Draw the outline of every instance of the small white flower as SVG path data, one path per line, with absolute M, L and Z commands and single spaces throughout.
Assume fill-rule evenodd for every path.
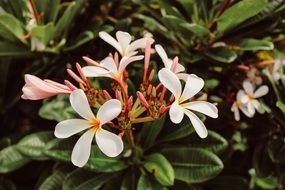
M 201 138 L 205 138 L 208 133 L 206 128 L 202 121 L 191 111 L 196 111 L 204 114 L 213 118 L 218 118 L 218 111 L 215 105 L 212 104 L 205 101 L 197 101 L 189 102 L 189 99 L 195 95 L 202 89 L 204 85 L 204 81 L 200 78 L 195 75 L 189 75 L 183 90 L 182 92 L 182 86 L 180 82 L 178 77 L 171 70 L 164 68 L 159 71 L 158 76 L 161 83 L 174 95 L 175 99 L 170 108 L 169 113 L 171 121 L 176 124 L 181 122 L 185 114 L 188 116 L 193 126 L 197 133 Z
M 266 68 L 265 73 L 272 77 L 274 81 L 278 82 L 281 78 L 282 75 L 281 74 L 282 69 L 285 65 L 285 60 L 283 59 L 277 59 L 273 65 L 274 66 L 272 66 L 268 68 Z
M 265 85 L 260 86 L 256 91 L 254 85 L 248 81 L 244 81 L 243 83 L 244 93 L 240 95 L 240 99 L 242 103 L 246 105 L 248 110 L 248 113 L 253 116 L 255 114 L 255 110 L 256 110 L 260 113 L 264 113 L 265 110 L 263 108 L 257 99 L 267 94 L 269 90 L 269 88 Z
M 108 77 L 116 80 L 121 81 L 121 77 L 123 76 L 123 73 L 127 66 L 132 62 L 140 60 L 144 58 L 144 56 L 140 55 L 138 56 L 132 56 L 130 57 L 126 56 L 121 59 L 119 65 L 117 65 L 112 57 L 107 57 L 100 62 L 100 65 L 96 66 L 87 66 L 82 68 L 83 70 L 84 75 L 87 77 Z
M 135 50 L 140 49 L 144 49 L 146 46 L 147 40 L 149 40 L 151 44 L 155 41 L 151 38 L 143 38 L 136 40 L 135 41 L 131 43 L 131 36 L 129 33 L 120 31 L 116 32 L 116 38 L 118 39 L 115 39 L 110 35 L 107 33 L 103 31 L 101 32 L 99 32 L 99 34 L 100 38 L 114 47 L 121 55 L 122 56 L 129 56 L 129 57 L 137 54 L 138 52 Z
M 171 70 L 172 67 L 174 63 L 174 58 L 173 60 L 169 58 L 168 57 L 164 49 L 161 45 L 157 44 L 156 46 L 155 44 L 155 49 L 158 54 L 162 60 L 163 64 L 164 62 L 164 67 L 170 70 Z M 172 70 L 178 77 L 178 78 L 183 80 L 186 81 L 189 75 L 190 74 L 184 73 L 183 72 L 185 71 L 185 67 L 182 65 L 178 63 L 175 69 L 174 67 L 174 70 Z
M 246 105 L 242 103 L 241 99 L 244 95 L 246 93 L 242 90 L 237 91 L 236 100 L 233 104 L 231 108 L 231 111 L 234 112 L 234 117 L 236 121 L 239 121 L 240 119 L 240 115 L 239 110 L 240 110 L 248 117 L 253 117 L 253 115 L 252 115 L 248 112 L 247 107 Z
M 257 76 L 258 72 L 258 70 L 256 68 L 252 67 L 247 74 L 248 79 L 246 79 L 253 83 L 257 85 L 260 85 L 262 82 L 262 78 L 259 76 Z
M 121 102 L 115 99 L 112 99 L 104 103 L 99 109 L 95 117 L 88 103 L 87 98 L 82 89 L 79 89 L 72 92 L 70 96 L 70 101 L 73 108 L 83 119 L 71 119 L 63 121 L 57 124 L 55 131 L 55 136 L 58 138 L 67 138 L 71 136 L 84 130 L 88 129 L 79 139 L 75 145 L 72 152 L 71 159 L 73 164 L 79 167 L 83 167 L 87 162 L 89 158 L 90 154 L 92 141 L 95 134 L 96 142 L 101 151 L 106 155 L 110 157 L 114 157 L 120 154 L 123 150 L 123 143 L 121 137 L 110 132 L 102 128 L 102 124 L 103 125 L 117 117 L 121 111 Z

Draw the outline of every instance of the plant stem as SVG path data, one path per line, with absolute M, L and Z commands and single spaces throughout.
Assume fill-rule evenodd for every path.
M 39 18 L 37 10 L 35 4 L 33 0 L 29 0 L 30 5 L 31 5 L 35 20 L 36 20 L 37 23 L 39 19 Z
M 150 116 L 146 116 L 148 117 L 136 118 L 132 118 L 130 119 L 131 123 L 140 123 L 152 121 L 155 119 Z
M 132 153 L 134 153 L 135 145 L 133 133 L 131 128 L 127 129 L 126 130 L 126 134 L 125 132 L 128 142 L 129 146 L 132 151 Z

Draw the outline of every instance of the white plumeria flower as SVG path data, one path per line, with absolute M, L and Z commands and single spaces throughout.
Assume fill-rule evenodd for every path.
M 162 60 L 163 64 L 164 62 L 164 67 L 170 70 L 171 70 L 172 66 L 174 62 L 175 61 L 169 58 L 168 57 L 164 49 L 161 45 L 157 44 L 156 46 L 155 44 L 155 49 L 158 54 Z M 183 80 L 186 81 L 189 75 L 190 74 L 184 73 L 183 72 L 185 71 L 185 67 L 182 65 L 178 63 L 176 67 L 173 71 L 178 77 L 178 78 Z
M 215 105 L 212 104 L 205 101 L 195 101 L 189 102 L 189 99 L 195 95 L 202 89 L 204 85 L 204 81 L 200 78 L 195 75 L 189 75 L 183 90 L 182 92 L 182 86 L 180 82 L 178 77 L 171 70 L 164 68 L 159 71 L 158 76 L 161 83 L 174 95 L 175 99 L 170 108 L 169 113 L 171 121 L 176 124 L 181 122 L 185 114 L 188 116 L 193 126 L 197 133 L 201 138 L 205 138 L 208 133 L 206 128 L 202 121 L 191 111 L 196 111 L 204 114 L 213 118 L 218 118 L 218 111 Z
M 101 32 L 99 32 L 99 34 L 100 38 L 114 47 L 121 55 L 122 56 L 132 56 L 137 54 L 138 52 L 135 50 L 140 49 L 144 49 L 148 40 L 151 44 L 155 41 L 151 38 L 147 38 L 147 37 L 136 40 L 135 41 L 131 43 L 132 38 L 130 34 L 126 32 L 120 31 L 116 32 L 116 36 L 117 40 L 107 33 L 103 31 Z
M 248 117 L 253 117 L 253 115 L 252 115 L 248 112 L 247 107 L 246 105 L 242 103 L 241 99 L 245 93 L 243 90 L 239 90 L 237 93 L 236 97 L 236 101 L 233 104 L 231 108 L 231 110 L 234 114 L 234 117 L 236 121 L 239 121 L 240 119 L 240 115 L 239 110 L 240 110 Z
M 265 111 L 257 99 L 265 95 L 269 92 L 269 90 L 268 86 L 264 85 L 260 86 L 255 92 L 255 88 L 253 84 L 248 81 L 244 80 L 243 85 L 244 91 L 241 92 L 243 92 L 240 96 L 241 102 L 247 106 L 248 112 L 249 114 L 253 116 L 255 114 L 255 110 L 262 114 Z
M 256 75 L 258 72 L 258 70 L 256 68 L 252 67 L 247 74 L 248 79 L 249 81 L 255 83 L 253 84 L 260 85 L 262 83 L 262 79 L 261 77 Z
M 88 103 L 87 98 L 82 89 L 79 89 L 72 92 L 70 96 L 70 101 L 73 108 L 83 119 L 71 119 L 63 121 L 57 124 L 54 133 L 57 138 L 67 138 L 71 136 L 84 130 L 88 129 L 79 139 L 75 145 L 72 152 L 71 159 L 73 164 L 79 167 L 83 167 L 87 162 L 89 158 L 90 154 L 92 141 L 95 134 L 96 142 L 101 151 L 106 155 L 110 157 L 114 157 L 119 155 L 123 150 L 123 143 L 121 137 L 106 130 L 102 128 L 102 124 L 103 125 L 117 117 L 121 111 L 121 102 L 115 99 L 112 99 L 104 103 L 99 109 L 95 117 Z
M 120 81 L 124 71 L 128 65 L 132 62 L 140 60 L 144 58 L 143 54 L 138 56 L 134 56 L 128 57 L 126 56 L 121 59 L 119 65 L 117 65 L 112 57 L 107 57 L 101 61 L 99 66 L 87 66 L 82 68 L 83 70 L 84 75 L 87 77 L 107 77 L 112 78 L 118 81 Z
M 273 79 L 274 81 L 278 82 L 281 78 L 282 75 L 281 74 L 282 69 L 285 65 L 285 60 L 283 59 L 277 59 L 273 65 L 273 66 L 266 69 L 265 72 L 270 75 Z

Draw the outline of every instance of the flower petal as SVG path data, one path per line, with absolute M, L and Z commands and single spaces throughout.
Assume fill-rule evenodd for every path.
M 177 76 L 171 71 L 169 69 L 163 68 L 158 72 L 158 76 L 160 81 L 174 96 L 177 101 L 180 98 L 182 89 L 181 84 Z
M 247 94 L 252 96 L 253 94 L 254 88 L 253 84 L 246 80 L 243 82 L 243 87 L 245 91 Z
M 191 111 L 185 110 L 185 113 L 189 118 L 196 132 L 199 136 L 199 137 L 204 138 L 206 138 L 208 134 L 207 130 L 203 122 L 193 113 Z
M 208 116 L 213 118 L 217 118 L 218 116 L 218 110 L 216 106 L 208 102 L 204 101 L 193 101 L 195 102 L 191 102 L 183 104 L 182 106 L 186 108 L 187 109 L 188 109 L 202 113 Z
M 177 73 L 185 71 L 185 67 L 181 64 L 178 63 L 177 67 L 175 71 L 175 73 Z
M 181 122 L 184 116 L 184 110 L 179 104 L 178 106 L 178 102 L 177 100 L 173 102 L 170 108 L 169 112 L 170 118 L 173 123 L 177 124 Z
M 62 121 L 56 125 L 54 133 L 57 138 L 67 138 L 88 128 L 92 126 L 91 125 L 89 121 L 82 119 L 68 119 L 70 120 L 66 120 Z
M 181 80 L 185 81 L 186 82 L 189 75 L 190 74 L 184 73 L 176 73 L 177 77 Z
M 110 132 L 101 128 L 97 131 L 95 136 L 97 145 L 103 153 L 109 157 L 115 157 L 119 155 L 123 150 L 124 147 L 122 139 L 117 135 Z
M 202 89 L 204 85 L 204 81 L 203 79 L 198 77 L 195 75 L 189 75 L 187 79 L 186 84 L 185 84 L 183 92 L 181 96 L 181 102 L 187 100 L 195 95 Z
M 252 101 L 249 101 L 247 104 L 247 108 L 249 115 L 252 115 L 252 117 L 255 113 L 255 109 L 254 105 Z
M 116 37 L 123 51 L 122 54 L 123 52 L 122 56 L 124 56 L 126 52 L 125 52 L 131 41 L 131 35 L 129 33 L 121 31 L 117 31 L 119 32 L 116 32 Z
M 146 46 L 147 41 L 149 41 L 151 45 L 154 41 L 152 38 L 142 38 L 137 40 L 136 40 L 131 43 L 127 49 L 126 55 L 128 55 L 134 51 L 138 49 L 144 49 Z
M 169 68 L 171 68 L 172 60 L 169 59 L 163 47 L 159 44 L 157 44 L 156 46 L 155 44 L 155 49 L 158 54 L 162 60 L 164 64 L 165 68 L 171 69 Z
M 118 70 L 115 62 L 113 58 L 109 57 L 107 57 L 101 61 L 100 64 L 100 65 L 113 73 L 116 73 Z
M 126 57 L 126 56 L 121 59 L 119 67 L 119 73 L 122 73 L 128 65 L 129 64 L 132 62 L 140 60 L 142 60 L 144 57 L 145 56 L 142 55 L 138 56 Z
M 99 109 L 97 113 L 97 118 L 100 122 L 100 125 L 103 125 L 108 122 L 112 120 L 118 116 L 121 112 L 122 106 L 120 101 L 116 99 L 111 99 L 104 103 Z
M 112 36 L 107 33 L 103 31 L 101 32 L 99 32 L 99 37 L 104 40 L 104 41 L 108 43 L 116 49 L 118 49 L 116 50 L 122 54 L 122 50 L 121 46 L 118 41 L 115 40 Z
M 254 97 L 257 98 L 261 97 L 265 95 L 269 92 L 269 90 L 268 86 L 264 85 L 260 86 L 254 93 Z
M 100 67 L 92 66 L 86 66 L 82 68 L 83 72 L 86 77 L 110 77 L 110 73 L 112 72 L 106 70 L 106 69 Z
M 263 114 L 265 111 L 261 104 L 257 101 L 259 100 L 252 100 L 252 103 L 257 111 L 259 112 L 257 113 Z
M 90 156 L 91 148 L 92 141 L 94 136 L 94 130 L 92 129 L 90 129 L 82 135 L 76 143 L 73 149 L 71 157 L 71 160 L 73 164 L 79 167 L 82 167 L 87 163 Z
M 231 108 L 231 110 L 234 114 L 234 117 L 236 121 L 239 121 L 240 119 L 240 115 L 238 107 L 237 108 L 236 103 L 234 103 Z
M 33 86 L 36 87 L 41 90 L 47 92 L 54 92 L 56 91 L 57 93 L 58 88 L 53 88 L 45 82 L 39 78 L 33 75 L 27 74 L 25 74 L 25 81 L 29 86 Z
M 90 121 L 91 120 L 95 118 L 93 113 L 91 109 L 86 96 L 82 89 L 78 89 L 73 91 L 70 96 L 70 101 L 71 105 L 76 112 L 82 117 Z
M 51 96 L 55 95 L 55 93 L 51 93 L 43 91 L 40 89 L 36 87 L 26 86 L 26 85 L 22 88 L 23 94 L 21 97 L 23 99 L 35 100 L 39 100 L 50 97 Z

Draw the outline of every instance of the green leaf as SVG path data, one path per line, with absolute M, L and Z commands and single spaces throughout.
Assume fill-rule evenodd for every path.
M 281 110 L 284 115 L 285 115 L 285 104 L 283 102 L 279 101 L 277 101 L 276 104 L 277 107 Z
M 239 46 L 240 50 L 246 51 L 250 51 L 267 50 L 273 50 L 274 48 L 274 44 L 272 42 L 265 40 L 254 39 L 248 38 L 243 38 L 245 39 L 240 39 L 235 41 L 230 44 L 232 45 Z
M 24 35 L 24 30 L 19 20 L 17 19 L 12 15 L 5 12 L 4 13 L 0 13 L 0 37 L 1 37 L 10 41 L 17 42 L 22 41 L 20 42 L 26 43 L 26 42 L 23 37 Z
M 285 164 L 285 147 L 284 138 L 282 137 L 275 137 L 269 141 L 268 144 L 268 152 L 270 157 L 273 162 L 281 164 Z
M 215 177 L 221 172 L 223 168 L 223 164 L 221 160 L 217 156 L 211 152 L 207 150 L 196 148 L 185 148 L 178 147 L 165 149 L 162 152 L 170 162 L 174 169 L 176 179 L 183 181 L 187 183 L 198 183 L 206 181 Z
M 45 132 L 40 132 L 28 135 L 23 138 L 16 146 L 17 149 L 23 154 L 32 158 L 32 159 L 43 160 L 47 158 L 44 154 L 44 149 L 47 143 L 51 140 L 55 138 L 53 132 L 49 131 L 43 131 Z
M 63 190 L 71 190 L 69 189 L 76 190 L 96 190 L 98 189 L 108 181 L 112 179 L 115 175 L 113 174 L 100 174 L 89 172 L 85 170 L 81 169 L 78 169 L 73 172 L 69 174 L 66 178 L 63 183 Z
M 216 47 L 218 48 L 213 48 L 206 51 L 205 54 L 208 57 L 216 61 L 226 63 L 230 63 L 234 61 L 237 57 L 237 54 L 234 52 L 225 47 Z
M 10 146 L 0 151 L 0 173 L 8 173 L 17 169 L 21 167 L 30 161 L 30 159 L 24 156 L 17 150 L 15 146 Z
M 22 45 L 19 45 L 8 42 L 0 42 L 0 56 L 21 56 L 26 57 L 32 55 L 32 52 L 26 47 Z
M 56 29 L 55 34 L 58 39 L 65 38 L 66 34 L 70 27 L 74 18 L 82 6 L 85 1 L 86 0 L 77 0 L 70 2 L 70 3 L 67 8 L 64 12 L 62 16 L 61 16 L 59 20 L 56 24 Z
M 73 148 L 75 144 L 75 138 L 70 138 L 66 139 L 54 139 L 52 140 L 48 143 L 47 144 L 44 150 L 44 154 L 48 156 L 53 159 L 62 161 L 66 161 L 71 162 L 71 153 Z
M 40 190 L 47 190 L 62 189 L 62 182 L 64 181 L 66 174 L 64 172 L 60 171 L 56 171 L 56 172 L 47 177 L 40 186 L 39 189 Z
M 36 26 L 32 28 L 30 33 L 32 37 L 34 37 L 41 41 L 44 45 L 48 45 L 49 41 L 53 39 L 55 30 L 55 27 L 53 23 L 49 23 L 49 24 L 42 26 Z
M 208 150 L 216 154 L 220 154 L 224 152 L 228 146 L 228 144 L 227 140 L 217 133 L 213 131 L 208 131 L 208 135 L 205 139 L 201 139 L 196 133 L 193 133 L 187 140 L 187 147 L 200 148 L 206 150 Z
M 218 21 L 218 28 L 217 30 L 218 34 L 222 34 L 241 23 L 252 17 L 256 15 L 263 10 L 266 6 L 268 1 L 266 0 L 242 0 L 232 6 L 225 11 L 220 17 Z
M 86 31 L 82 33 L 78 36 L 73 45 L 70 46 L 63 50 L 66 51 L 70 51 L 75 49 L 90 41 L 94 39 L 95 36 L 94 35 L 91 31 Z
M 161 118 L 152 122 L 148 122 L 144 124 L 141 130 L 140 135 L 141 135 L 140 137 L 141 145 L 147 149 L 147 148 L 151 147 L 154 143 L 156 139 L 163 127 L 165 122 L 165 116 L 162 116 Z
M 142 174 L 139 179 L 138 182 L 137 186 L 137 190 L 166 190 L 167 188 L 162 186 L 158 183 L 155 181 L 151 179 L 146 175 Z
M 146 161 L 144 165 L 145 169 L 151 173 L 153 173 L 157 181 L 161 184 L 165 186 L 169 186 L 173 185 L 174 181 L 174 172 L 172 167 L 168 160 L 161 154 L 157 153 L 155 153 L 148 156 L 147 155 Z
M 69 102 L 69 97 L 65 95 L 61 95 L 51 100 L 46 100 L 44 101 L 42 106 L 39 111 L 40 118 L 41 117 L 45 119 L 54 120 L 55 120 L 59 122 L 64 120 L 73 118 L 75 117 L 75 113 L 71 106 Z
M 209 32 L 207 28 L 203 26 L 193 23 L 181 23 L 180 25 L 186 29 L 190 31 L 194 34 L 199 37 L 202 37 L 203 38 L 209 35 Z

